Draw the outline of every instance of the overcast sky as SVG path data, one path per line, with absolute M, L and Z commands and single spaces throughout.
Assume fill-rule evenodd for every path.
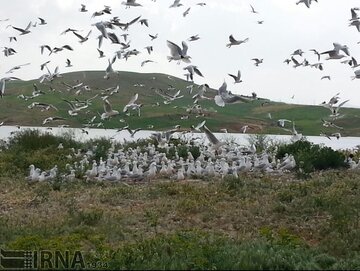
M 350 48 L 350 54 L 360 62 L 360 34 L 354 26 L 349 27 L 350 8 L 360 6 L 359 0 L 320 0 L 313 2 L 310 9 L 303 4 L 296 5 L 296 0 L 181 0 L 182 6 L 178 8 L 169 8 L 173 1 L 167 0 L 137 0 L 143 6 L 126 9 L 121 0 L 26 0 L 12 0 L 3 5 L 0 11 L 0 19 L 10 19 L 0 22 L 0 38 L 1 46 L 14 48 L 18 53 L 6 58 L 2 52 L 0 64 L 0 76 L 16 76 L 26 80 L 40 77 L 44 72 L 40 70 L 40 63 L 50 60 L 48 67 L 52 70 L 58 65 L 61 73 L 82 70 L 106 70 L 108 60 L 121 47 L 105 39 L 101 48 L 107 57 L 100 59 L 97 51 L 99 31 L 91 24 L 108 20 L 117 15 L 121 22 L 127 22 L 138 16 L 149 21 L 149 27 L 136 23 L 126 32 L 117 27 L 114 31 L 119 38 L 124 33 L 128 33 L 132 48 L 141 51 L 140 55 L 129 58 L 117 60 L 114 65 L 115 70 L 130 71 L 147 73 L 152 72 L 166 73 L 183 78 L 185 63 L 168 62 L 169 49 L 166 44 L 166 39 L 179 44 L 193 35 L 199 34 L 200 39 L 193 42 L 187 41 L 189 48 L 188 53 L 192 58 L 192 64 L 198 66 L 205 78 L 194 76 L 195 83 L 201 84 L 206 82 L 213 88 L 218 89 L 225 80 L 228 84 L 228 89 L 235 93 L 248 95 L 254 91 L 260 96 L 277 101 L 310 104 L 318 104 L 339 92 L 342 99 L 350 99 L 349 105 L 360 107 L 360 79 L 352 80 L 353 70 L 349 65 L 341 64 L 341 60 L 327 60 L 322 56 L 324 71 L 308 67 L 293 68 L 291 62 L 289 66 L 282 62 L 298 49 L 305 51 L 304 57 L 311 63 L 317 62 L 317 57 L 308 49 L 315 49 L 321 52 L 333 49 L 333 42 L 345 44 Z M 69 43 L 75 51 L 64 51 L 48 56 L 48 53 L 40 54 L 40 47 L 43 43 L 56 48 Z M 81 30 L 80 34 L 85 35 L 92 30 L 89 40 L 80 45 L 76 36 L 71 33 L 59 35 L 69 27 Z M 247 43 L 227 48 L 228 38 L 231 33 L 237 39 L 250 38 Z M 25 28 L 30 21 L 38 25 L 30 29 L 32 33 L 19 36 L 19 32 L 8 25 Z M 103 9 L 105 4 L 111 6 L 112 14 L 91 18 L 93 13 Z M 239 84 L 233 84 L 233 80 L 227 73 L 236 74 L 240 68 L 243 82 Z M 27 63 L 32 63 L 11 74 L 5 73 L 14 66 Z M 256 67 L 252 58 L 264 58 L 264 63 Z M 143 47 L 153 45 L 154 51 L 150 56 Z M 83 13 L 79 12 L 81 2 L 86 5 L 88 12 Z M 38 16 L 47 20 L 47 25 L 39 25 Z M 141 67 L 140 63 L 148 59 L 156 61 Z M 65 62 L 68 57 L 74 66 L 67 69 Z M 151 41 L 148 34 L 158 34 L 158 39 Z M 258 14 L 251 13 L 250 3 L 257 10 Z M 331 75 L 331 80 L 320 80 L 322 76 Z M 17 36 L 17 41 L 9 42 L 9 36 Z M 188 16 L 183 17 L 183 12 L 190 7 Z M 201 1 L 207 4 L 203 7 L 195 5 Z M 257 24 L 258 20 L 264 20 L 263 24 Z M 296 56 L 300 62 L 304 59 Z

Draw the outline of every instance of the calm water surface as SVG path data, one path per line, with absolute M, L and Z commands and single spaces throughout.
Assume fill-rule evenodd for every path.
M 99 137 L 111 138 L 117 141 L 121 142 L 147 138 L 155 131 L 144 130 L 137 132 L 132 139 L 127 131 L 123 131 L 119 132 L 115 129 L 85 129 L 89 132 L 86 134 L 82 133 L 81 129 L 75 128 L 63 128 L 53 127 L 50 131 L 45 127 L 32 127 L 24 126 L 19 129 L 14 126 L 0 126 L 0 139 L 6 140 L 10 136 L 12 132 L 27 129 L 38 129 L 41 131 L 46 131 L 56 135 L 61 135 L 65 133 L 71 133 L 76 140 L 83 141 L 90 139 L 101 138 Z M 315 136 L 307 136 L 306 138 L 311 142 L 318 144 L 323 144 L 336 150 L 341 149 L 353 149 L 360 144 L 360 137 L 342 137 L 338 140 L 335 138 L 329 139 L 325 137 Z M 248 139 L 251 134 L 227 133 L 214 133 L 219 140 L 233 140 L 239 144 L 247 146 L 249 143 Z M 268 135 L 268 137 L 275 141 L 286 142 L 291 142 L 291 135 Z M 206 136 L 202 133 L 189 133 L 182 136 L 187 139 L 191 138 L 196 138 L 199 140 L 204 140 L 207 142 Z M 174 137 L 181 136 L 177 133 L 174 133 Z

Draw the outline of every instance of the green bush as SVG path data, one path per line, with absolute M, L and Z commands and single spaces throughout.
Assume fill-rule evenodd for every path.
M 110 140 L 104 137 L 96 139 L 92 139 L 86 142 L 85 145 L 85 149 L 88 150 L 93 150 L 93 152 L 94 154 L 92 159 L 99 161 L 101 157 L 104 159 L 106 159 L 108 154 L 109 148 L 111 148 L 112 145 Z
M 324 147 L 310 142 L 304 139 L 303 139 L 290 144 L 279 146 L 276 156 L 279 159 L 284 157 L 286 153 L 288 154 L 292 154 L 296 160 L 297 168 L 306 174 L 317 170 L 335 169 L 342 168 L 346 166 L 344 161 L 345 157 L 343 153 L 334 150 L 329 147 Z
M 42 132 L 37 129 L 26 129 L 15 132 L 9 139 L 8 149 L 26 151 L 44 149 L 53 146 L 57 147 L 61 143 L 63 144 L 64 148 L 68 148 L 73 147 L 75 148 L 80 146 L 81 144 L 73 139 L 71 133 L 64 134 L 60 136 L 55 136 L 48 132 Z

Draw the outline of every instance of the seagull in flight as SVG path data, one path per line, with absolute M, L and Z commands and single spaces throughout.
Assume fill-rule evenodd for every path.
M 212 147 L 211 148 L 216 150 L 220 148 L 222 146 L 226 144 L 226 142 L 220 142 L 216 137 L 208 128 L 206 125 L 203 125 L 202 128 L 203 129 L 206 136 L 209 141 L 212 145 Z
M 65 99 L 62 100 L 64 101 L 70 106 L 70 110 L 68 110 L 68 113 L 70 116 L 74 116 L 78 115 L 78 112 L 81 112 L 79 111 L 88 107 L 88 104 L 86 104 L 82 106 L 78 107 L 74 105 L 75 104 Z
M 86 12 L 89 10 L 86 9 L 86 5 L 82 4 L 81 5 L 80 12 Z
M 234 80 L 234 84 L 239 83 L 240 83 L 242 82 L 241 77 L 241 73 L 239 69 L 237 75 L 229 74 L 228 75 L 232 77 L 235 81 Z
M 169 62 L 173 60 L 177 60 L 179 65 L 180 61 L 182 61 L 186 63 L 190 63 L 191 62 L 190 59 L 191 57 L 187 55 L 188 46 L 187 45 L 185 41 L 182 42 L 182 48 L 181 48 L 176 44 L 172 42 L 167 40 L 167 46 L 169 47 L 171 56 L 168 56 L 168 58 Z
M 199 39 L 200 39 L 199 34 L 195 35 L 194 35 L 189 38 L 188 41 L 195 41 Z
M 297 5 L 301 3 L 303 3 L 307 6 L 306 7 L 310 8 L 311 2 L 313 1 L 317 2 L 317 0 L 300 0 L 295 4 Z
M 38 18 L 40 21 L 39 25 L 45 25 L 48 23 L 42 18 L 38 17 Z
M 232 36 L 234 35 L 230 35 L 229 38 L 230 43 L 229 43 L 226 45 L 229 49 L 232 46 L 236 45 L 240 45 L 240 44 L 248 42 L 249 38 L 247 38 L 243 40 L 237 40 Z
M 263 59 L 254 58 L 251 60 L 255 61 L 254 65 L 257 66 L 259 66 L 259 64 L 263 63 Z
M 190 65 L 184 68 L 183 69 L 188 71 L 189 72 L 189 76 L 191 80 L 192 82 L 193 80 L 193 75 L 196 74 L 202 77 L 203 77 L 202 73 L 200 71 L 197 67 L 198 66 Z
M 316 54 L 318 58 L 318 61 L 320 61 L 320 53 L 315 49 L 310 49 L 310 51 L 314 52 L 315 56 Z
M 258 13 L 250 3 L 251 11 L 252 13 L 257 14 Z
M 134 110 L 138 110 L 138 115 L 140 118 L 140 109 L 142 106 L 142 104 L 136 104 L 135 102 L 137 101 L 138 97 L 138 93 L 136 93 L 125 106 L 123 109 L 124 114 L 125 113 L 130 109 Z
M 277 120 L 277 125 L 282 128 L 286 127 L 285 126 L 285 122 L 293 122 L 290 120 L 284 119 L 281 119 Z
M 124 1 L 121 3 L 127 7 L 125 8 L 135 7 L 142 6 L 141 4 L 137 3 L 136 4 L 136 0 L 127 0 L 126 2 Z
M 180 0 L 174 0 L 173 4 L 168 7 L 170 8 L 174 8 L 179 7 L 184 5 L 180 3 Z
M 323 76 L 322 75 L 321 80 L 326 79 L 331 80 L 331 78 L 328 74 L 327 76 Z
M 156 40 L 154 39 L 158 38 L 158 34 L 154 35 L 149 34 L 149 35 L 151 39 L 151 41 Z
M 29 30 L 32 25 L 32 22 L 30 22 L 25 29 L 20 28 L 12 26 L 12 28 L 21 32 L 20 35 L 24 35 L 30 33 L 31 31 Z
M 5 73 L 14 73 L 12 72 L 19 69 L 23 66 L 30 65 L 30 63 L 26 63 L 24 64 L 18 65 L 13 67 L 8 71 Z
M 118 115 L 120 113 L 116 110 L 113 110 L 110 103 L 106 98 L 104 101 L 104 110 L 105 112 L 101 114 L 101 118 L 102 120 L 110 118 L 110 117 Z
M 204 121 L 203 121 L 195 126 L 194 125 L 190 125 L 192 126 L 190 127 L 192 131 L 196 131 L 201 132 L 201 131 L 200 129 L 205 125 L 206 121 L 205 119 Z
M 256 100 L 256 95 L 254 95 L 251 97 L 246 96 L 242 95 L 237 95 L 233 94 L 229 91 L 227 91 L 227 85 L 225 81 L 220 88 L 219 87 L 218 93 L 214 98 L 215 103 L 219 106 L 224 108 L 225 104 L 232 104 L 246 102 L 253 101 L 255 98 Z
M 70 59 L 67 59 L 66 62 L 66 67 L 72 67 L 73 65 L 71 63 Z
M 186 17 L 188 15 L 191 8 L 190 7 L 183 13 L 183 17 Z
M 353 81 L 355 79 L 360 79 L 360 70 L 355 70 L 357 71 L 354 71 L 355 76 L 351 77 Z
M 73 34 L 79 38 L 81 40 L 78 42 L 83 43 L 88 40 L 89 37 L 92 31 L 91 29 L 85 37 L 84 37 L 81 35 L 73 31 Z
M 3 77 L 5 78 L 1 78 L 0 81 L 0 96 L 2 99 L 5 93 L 5 82 L 13 80 L 20 80 L 19 78 L 15 77 Z
M 45 119 L 44 120 L 42 124 L 44 125 L 48 123 L 53 121 L 57 121 L 66 120 L 66 118 L 60 117 L 54 116 L 56 117 L 49 117 Z
M 129 128 L 129 127 L 128 125 L 125 129 L 130 133 L 130 137 L 133 138 L 134 138 L 135 133 L 136 133 L 141 130 L 143 129 L 141 128 L 137 128 L 133 130 Z

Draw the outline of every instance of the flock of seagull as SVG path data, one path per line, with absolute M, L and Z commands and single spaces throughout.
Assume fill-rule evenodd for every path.
M 153 177 L 158 173 L 180 180 L 193 175 L 223 176 L 230 174 L 236 176 L 240 171 L 261 170 L 267 172 L 281 172 L 295 168 L 296 164 L 291 153 L 280 162 L 268 153 L 256 154 L 253 146 L 245 150 L 221 141 L 213 134 L 204 121 L 184 132 L 204 132 L 211 146 L 200 145 L 201 153 L 199 158 L 193 159 L 190 154 L 185 162 L 178 157 L 166 158 L 166 154 L 149 145 L 145 151 L 133 150 L 109 150 L 109 155 L 106 161 L 92 161 L 92 169 L 85 171 L 91 155 L 85 154 L 80 163 L 70 166 L 70 179 L 79 168 L 84 171 L 87 179 L 119 180 L 123 178 L 133 178 Z M 93 28 L 83 35 L 80 30 L 68 28 L 59 34 L 64 35 L 72 34 L 81 44 L 89 41 L 92 34 L 97 33 L 97 50 L 101 59 L 107 56 L 101 49 L 103 42 L 115 44 L 120 48 L 109 58 L 104 73 L 104 80 L 108 79 L 118 73 L 113 69 L 114 62 L 138 56 L 142 52 L 132 47 L 129 30 L 133 25 L 139 24 L 149 28 L 149 20 L 140 16 L 126 22 L 120 20 L 117 15 L 108 20 L 101 20 L 92 24 Z M 122 115 L 130 115 L 133 111 L 140 117 L 143 104 L 139 102 L 138 92 L 124 105 L 122 112 L 114 109 L 110 102 L 111 96 L 119 93 L 119 85 L 107 89 L 86 100 L 62 98 L 63 102 L 67 104 L 69 117 L 76 116 L 90 107 L 94 99 L 103 99 L 103 112 L 92 117 L 83 127 L 101 127 L 106 120 Z M 360 65 L 350 53 L 349 46 L 333 42 L 333 48 L 323 52 L 313 49 L 309 50 L 317 56 L 317 63 L 311 63 L 305 58 L 301 59 L 306 53 L 301 49 L 295 50 L 284 62 L 288 64 L 293 63 L 293 68 L 308 67 L 323 70 L 324 63 L 320 61 L 323 55 L 329 55 L 325 60 L 336 60 L 347 58 L 340 63 L 351 66 L 354 70 L 353 79 L 360 79 Z M 228 90 L 226 81 L 224 81 L 215 95 L 206 95 L 210 88 L 208 84 L 199 85 L 192 97 L 194 103 L 186 110 L 189 114 L 194 113 L 199 117 L 204 116 L 204 108 L 198 103 L 202 100 L 213 100 L 217 106 L 223 107 L 228 104 L 245 103 L 260 99 L 255 92 L 250 96 L 235 94 Z M 166 44 L 169 50 L 168 61 L 187 65 L 182 68 L 186 73 L 184 75 L 189 84 L 187 88 L 190 94 L 196 89 L 193 83 L 196 76 L 204 77 L 198 66 L 193 65 L 188 43 L 195 42 L 201 38 L 198 34 L 189 37 L 188 41 L 182 41 L 180 45 L 167 39 Z M 322 119 L 323 127 L 333 127 L 339 131 L 331 134 L 323 132 L 322 136 L 340 138 L 342 128 L 334 122 L 341 116 L 339 110 L 348 100 L 340 102 L 339 92 L 328 101 L 324 101 L 321 105 L 329 109 L 329 120 Z M 19 36 L 9 36 L 9 43 L 20 42 L 20 36 L 29 35 L 35 27 L 46 27 L 48 21 L 39 17 L 36 23 L 31 22 L 24 28 L 9 24 L 7 28 L 11 27 Z M 39 84 L 48 84 L 53 92 L 52 84 L 62 77 L 58 66 L 53 70 L 49 68 L 50 59 L 40 65 L 40 71 L 47 70 L 39 79 Z M 152 137 L 158 142 L 158 146 L 166 149 L 174 147 L 170 140 L 175 133 L 183 134 L 178 125 L 165 132 L 153 133 Z M 170 88 L 166 90 L 155 88 L 153 92 L 163 98 L 163 103 L 168 104 L 182 98 L 181 90 Z M 50 56 L 65 51 L 74 51 L 73 46 L 68 44 L 54 47 L 43 43 L 40 47 L 40 54 Z M 276 125 L 292 134 L 292 140 L 299 140 L 303 135 L 297 132 L 294 120 L 278 119 Z M 28 180 L 42 180 L 54 178 L 57 170 L 53 169 L 48 172 L 37 169 L 32 164 Z M 74 85 L 61 81 L 68 91 L 74 91 L 74 95 L 79 96 L 92 87 L 79 82 Z M 35 101 L 28 105 L 29 109 L 37 108 L 43 111 L 55 112 L 59 109 L 51 104 Z M 17 98 L 29 101 L 46 94 L 34 82 L 34 90 L 30 96 L 20 94 Z M 7 76 L 0 79 L 0 97 L 6 99 L 6 82 L 21 79 L 15 76 Z M 226 47 L 230 48 L 249 42 L 249 38 L 239 39 L 230 33 Z M 351 17 L 349 26 L 355 26 L 360 33 L 360 18 L 357 13 L 359 8 L 351 8 Z M 50 116 L 43 120 L 42 125 L 50 124 L 54 122 L 62 122 L 61 127 L 66 127 L 66 117 Z M 109 5 L 104 8 L 93 12 L 90 18 L 95 19 L 102 16 L 112 14 L 112 9 Z M 140 8 L 144 7 L 136 0 L 128 0 L 121 3 L 127 8 Z M 4 57 L 10 57 L 18 53 L 9 45 L 3 49 Z M 234 81 L 234 85 L 242 82 L 241 73 L 239 69 L 235 74 L 228 74 Z M 12 74 L 31 63 L 25 63 L 12 67 L 5 74 Z M 132 138 L 141 128 L 131 129 L 128 124 L 117 131 L 128 130 Z M 174 9 L 184 6 L 181 0 L 175 0 L 169 7 Z M 300 0 L 295 4 L 303 4 L 310 9 L 313 0 Z M 144 49 L 150 57 L 154 49 L 153 45 L 148 45 Z M 255 67 L 261 65 L 265 59 L 253 58 Z M 86 5 L 81 4 L 79 12 L 88 13 Z M 193 7 L 186 8 L 182 15 L 186 18 Z M 155 61 L 146 59 L 141 62 L 141 67 Z M 249 12 L 256 14 L 260 13 L 251 4 Z M 150 42 L 158 38 L 158 34 L 149 34 Z M 67 58 L 65 67 L 73 67 L 71 60 Z M 196 6 L 206 8 L 206 2 L 198 2 Z M 252 127 L 246 125 L 240 129 L 244 133 Z M 326 79 L 331 80 L 331 76 L 323 76 L 321 80 Z M 118 34 L 114 30 L 121 30 L 122 34 Z M 261 25 L 264 20 L 256 22 Z M 101 119 L 96 124 L 95 119 Z M 287 127 L 291 122 L 293 127 Z M 86 129 L 81 130 L 86 133 Z

